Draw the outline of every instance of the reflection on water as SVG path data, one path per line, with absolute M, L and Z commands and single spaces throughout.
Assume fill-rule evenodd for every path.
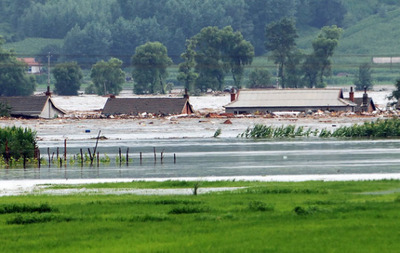
M 40 168 L 18 169 L 0 169 L 0 179 L 38 179 L 107 178 L 141 178 L 192 177 L 221 176 L 249 176 L 327 174 L 378 173 L 400 173 L 400 140 L 364 140 L 304 139 L 271 141 L 267 140 L 251 140 L 231 138 L 216 139 L 170 139 L 125 141 L 117 140 L 103 140 L 99 142 L 98 151 L 101 155 L 107 154 L 112 160 L 110 164 L 101 164 L 93 167 L 85 166 L 81 168 L 80 164 L 70 165 L 60 167 L 47 165 Z M 89 148 L 94 148 L 95 141 L 67 141 L 67 152 L 69 156 L 77 155 L 81 149 L 85 152 Z M 60 155 L 64 152 L 63 142 L 38 142 L 41 149 L 42 157 L 47 157 L 47 148 L 50 148 L 51 155 L 59 147 Z M 124 156 L 129 147 L 129 158 L 134 159 L 128 165 L 124 163 L 120 164 L 114 161 L 119 152 L 120 147 Z M 160 161 L 161 151 L 164 155 L 163 163 Z M 156 162 L 154 162 L 154 147 L 156 151 Z M 143 159 L 140 164 L 140 151 Z M 177 159 L 174 164 L 174 153 Z

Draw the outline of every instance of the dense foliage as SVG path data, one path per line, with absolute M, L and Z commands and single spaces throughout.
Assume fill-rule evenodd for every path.
M 68 62 L 64 63 L 58 63 L 52 71 L 53 75 L 56 80 L 55 87 L 56 88 L 55 92 L 60 95 L 76 95 L 80 87 L 83 76 L 81 69 L 76 62 Z
M 125 74 L 121 67 L 123 62 L 118 59 L 112 58 L 107 62 L 102 60 L 93 65 L 90 75 L 95 88 L 97 94 L 102 95 L 113 94 L 118 95 L 122 89 L 122 85 L 125 80 Z
M 181 57 L 185 60 L 180 66 L 180 74 L 179 79 L 184 81 L 185 87 L 189 90 L 193 89 L 193 83 L 196 89 L 202 91 L 207 91 L 208 89 L 217 90 L 222 90 L 225 76 L 230 73 L 234 82 L 235 87 L 240 88 L 244 70 L 244 66 L 251 64 L 254 56 L 254 49 L 250 42 L 245 40 L 240 32 L 234 32 L 232 27 L 228 26 L 220 30 L 218 27 L 206 27 L 188 41 L 186 50 Z
M 94 57 L 90 64 L 96 63 L 102 55 L 112 56 L 122 59 L 125 64 L 129 64 L 129 59 L 134 49 L 148 41 L 161 41 L 169 50 L 169 56 L 175 60 L 179 58 L 180 53 L 184 50 L 185 40 L 200 32 L 204 27 L 211 26 L 224 27 L 229 25 L 241 32 L 246 40 L 250 41 L 255 48 L 256 55 L 264 54 L 264 33 L 265 25 L 285 17 L 294 18 L 299 27 L 310 27 L 319 29 L 325 26 L 336 25 L 340 27 L 346 27 L 374 13 L 385 13 L 394 5 L 399 5 L 398 1 L 376 0 L 363 1 L 317 0 L 231 0 L 226 1 L 212 0 L 205 1 L 189 0 L 163 0 L 155 1 L 129 0 L 101 0 L 91 1 L 69 0 L 62 1 L 48 0 L 0 0 L 0 7 L 0 34 L 4 35 L 8 41 L 16 41 L 29 37 L 54 38 L 65 39 L 64 52 L 68 61 L 75 60 L 79 62 L 77 55 L 81 52 L 85 52 L 87 56 Z
M 157 93 L 166 94 L 166 85 L 165 80 L 168 76 L 167 67 L 172 64 L 172 60 L 168 56 L 167 49 L 164 45 L 159 42 L 149 42 L 136 48 L 135 53 L 132 58 L 132 65 L 134 68 L 132 74 L 133 78 L 135 82 L 134 91 L 137 94 L 153 93 Z
M 17 159 L 21 157 L 29 158 L 33 158 L 36 146 L 36 132 L 26 128 L 18 127 L 13 126 L 13 127 L 0 128 L 0 152 L 4 160 Z
M 340 127 L 333 131 L 325 129 L 312 129 L 310 128 L 306 129 L 301 126 L 297 127 L 294 125 L 283 126 L 277 127 L 258 124 L 251 128 L 246 129 L 239 137 L 250 138 L 287 138 L 302 137 L 317 136 L 323 138 L 331 137 L 340 138 L 346 137 L 347 138 L 381 138 L 400 137 L 400 120 L 396 118 L 392 118 L 394 119 L 379 120 L 371 122 L 366 122 L 362 124 L 355 124 L 349 127 L 345 126 Z
M 34 92 L 35 88 L 35 80 L 33 76 L 29 76 L 25 73 L 27 66 L 21 61 L 17 59 L 14 51 L 2 49 L 2 46 L 4 42 L 3 38 L 0 35 L 0 96 L 25 96 L 30 95 Z
M 354 81 L 354 85 L 356 86 L 356 90 L 360 91 L 365 89 L 370 90 L 372 90 L 373 86 L 373 80 L 372 75 L 371 64 L 367 63 L 364 63 L 359 66 L 359 70 L 357 74 L 356 73 L 356 78 Z

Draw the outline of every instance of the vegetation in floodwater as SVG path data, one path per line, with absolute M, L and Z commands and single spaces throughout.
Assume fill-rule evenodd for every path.
M 219 127 L 215 132 L 213 136 L 215 138 L 217 138 L 221 133 L 222 131 Z
M 35 154 L 36 142 L 36 132 L 30 129 L 21 127 L 11 126 L 13 127 L 6 127 L 0 128 L 0 144 L 1 156 L 7 161 L 12 158 L 12 159 L 17 160 L 23 157 L 33 159 Z
M 398 236 L 400 199 L 398 191 L 400 181 L 394 180 L 382 180 L 380 181 L 357 181 L 335 182 L 312 181 L 308 182 L 250 182 L 240 181 L 202 182 L 202 186 L 247 186 L 246 188 L 233 191 L 193 195 L 143 196 L 127 194 L 117 195 L 75 194 L 62 196 L 39 195 L 41 194 L 1 197 L 0 214 L 0 248 L 2 252 L 101 252 L 281 252 L 396 252 L 400 246 Z M 116 186 L 131 187 L 142 186 L 158 188 L 167 187 L 192 187 L 194 182 L 182 181 L 163 182 L 134 182 Z M 309 244 L 311 237 L 314 243 Z M 268 245 L 264 242 L 268 237 Z M 106 186 L 113 187 L 113 183 Z
M 306 130 L 301 126 L 297 127 L 293 125 L 275 127 L 258 124 L 251 128 L 247 128 L 244 132 L 238 135 L 238 137 L 247 138 L 284 138 L 305 137 L 314 136 L 322 138 L 334 137 L 335 138 L 381 138 L 400 137 L 400 119 L 393 118 L 383 120 L 379 119 L 371 122 L 365 122 L 362 124 L 355 124 L 349 127 L 345 126 L 340 127 L 333 131 L 325 129 L 319 129 L 311 130 L 311 128 Z
M 251 138 L 288 138 L 301 137 L 305 136 L 307 137 L 311 135 L 315 136 L 318 134 L 318 130 L 314 130 L 314 131 L 310 128 L 306 129 L 302 126 L 297 127 L 294 125 L 282 126 L 278 127 L 268 126 L 260 124 L 256 124 L 253 128 L 247 128 L 244 132 L 238 135 L 238 137 Z

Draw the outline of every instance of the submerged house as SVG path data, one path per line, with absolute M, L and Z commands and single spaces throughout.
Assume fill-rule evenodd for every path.
M 37 118 L 52 119 L 50 118 L 62 117 L 65 115 L 65 111 L 57 107 L 49 96 L 22 96 L 18 97 L 0 97 L 0 103 L 10 108 L 10 115 L 14 117 Z
M 339 111 L 354 112 L 356 107 L 356 103 L 350 100 L 344 99 L 342 89 L 242 89 L 244 90 L 239 90 L 237 94 L 231 94 L 231 103 L 225 106 L 226 113 L 242 114 L 259 113 L 267 113 L 287 111 L 301 112 L 316 111 L 320 110 L 325 111 Z
M 105 115 L 138 115 L 144 113 L 149 113 L 162 116 L 169 115 L 188 114 L 192 114 L 194 111 L 192 106 L 189 102 L 188 96 L 181 98 L 118 98 L 112 97 L 108 99 L 105 105 L 102 113 Z
M 355 112 L 366 112 L 370 113 L 376 110 L 376 107 L 372 98 L 368 96 L 366 89 L 364 89 L 364 92 L 362 97 L 355 97 L 353 89 L 353 87 L 351 87 L 349 94 L 349 99 L 350 101 L 356 103 Z

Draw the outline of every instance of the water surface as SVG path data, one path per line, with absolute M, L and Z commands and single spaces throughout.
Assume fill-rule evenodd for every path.
M 288 140 L 251 140 L 236 138 L 203 138 L 199 139 L 166 139 L 144 140 L 100 140 L 97 150 L 101 156 L 108 155 L 112 160 L 110 164 L 101 163 L 98 168 L 96 163 L 93 167 L 77 164 L 59 167 L 53 164 L 51 166 L 45 165 L 40 168 L 14 169 L 0 169 L 0 180 L 31 179 L 73 179 L 112 178 L 134 178 L 207 177 L 297 175 L 318 174 L 316 175 L 395 173 L 400 173 L 400 140 L 346 140 L 311 138 Z M 79 153 L 81 148 L 87 154 L 87 149 L 95 146 L 95 140 L 72 140 L 67 142 L 67 153 L 69 158 Z M 57 146 L 61 157 L 64 151 L 64 143 L 59 141 L 40 141 L 39 146 L 43 157 L 48 159 L 47 148 L 49 148 L 51 156 L 56 156 Z M 129 158 L 133 159 L 129 164 L 116 162 L 115 158 L 119 155 L 119 147 L 124 157 L 129 147 Z M 161 152 L 165 157 L 161 163 Z M 156 152 L 156 162 L 154 158 L 154 148 Z M 140 162 L 140 152 L 142 152 L 142 162 Z M 173 160 L 176 155 L 176 164 Z

